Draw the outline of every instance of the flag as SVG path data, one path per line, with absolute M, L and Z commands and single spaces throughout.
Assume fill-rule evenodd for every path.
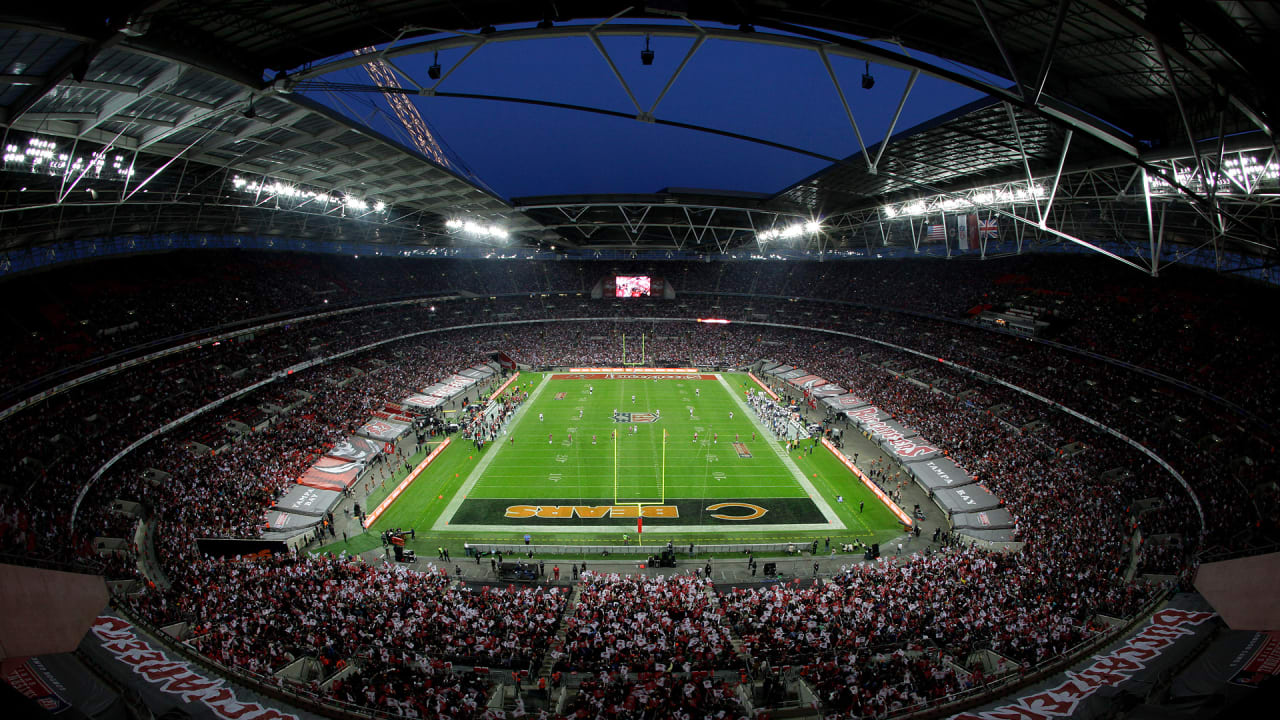
M 926 240 L 932 242 L 941 242 L 945 241 L 946 233 L 944 224 L 939 224 L 937 225 L 931 225 L 927 226 Z
M 998 225 L 994 218 L 981 221 L 978 228 L 978 235 L 980 239 L 995 240 L 998 236 Z
M 969 225 L 970 215 L 962 214 L 957 214 L 955 218 L 957 245 L 957 249 L 962 250 L 966 250 L 970 249 L 969 234 Z

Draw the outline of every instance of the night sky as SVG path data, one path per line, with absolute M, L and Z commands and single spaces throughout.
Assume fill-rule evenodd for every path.
M 421 114 L 449 151 L 462 174 L 473 174 L 504 199 L 534 195 L 610 193 L 649 193 L 671 187 L 775 193 L 827 166 L 821 159 L 710 134 L 575 111 L 482 100 L 412 96 Z M 845 157 L 860 148 L 817 52 L 741 42 L 707 40 L 655 111 L 658 118 L 698 124 L 759 137 L 831 156 Z M 476 52 L 440 86 L 440 90 L 503 95 L 595 106 L 634 114 L 633 104 L 587 37 L 492 43 Z M 861 89 L 862 62 L 832 56 L 832 62 L 868 146 L 884 137 L 909 73 L 873 64 L 874 89 Z M 641 105 L 647 110 L 693 42 L 682 38 L 653 38 L 654 65 L 642 66 L 639 55 L 645 40 L 638 36 L 602 39 Z M 896 127 L 900 131 L 981 97 L 976 91 L 921 75 Z M 313 98 L 404 143 L 410 144 L 381 94 L 322 91 L 309 93 Z M 430 53 L 396 59 L 397 66 L 426 86 Z M 368 76 L 359 68 L 326 75 L 326 80 L 369 84 Z M 446 72 L 466 51 L 441 52 L 439 60 Z M 951 63 L 948 67 L 999 82 L 1004 82 Z

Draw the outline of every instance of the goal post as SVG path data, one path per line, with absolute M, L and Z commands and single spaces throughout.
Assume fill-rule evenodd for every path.
M 624 366 L 640 366 L 645 364 L 646 359 L 645 355 L 646 351 L 646 336 L 643 332 L 640 337 L 640 357 L 639 361 L 633 362 L 628 361 L 626 349 L 627 340 L 627 336 L 624 332 L 622 335 L 622 351 L 621 364 Z

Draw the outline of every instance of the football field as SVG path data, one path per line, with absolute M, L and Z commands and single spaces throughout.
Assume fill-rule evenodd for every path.
M 675 533 L 752 533 L 768 531 L 811 531 L 862 535 L 874 530 L 865 520 L 832 508 L 836 492 L 857 492 L 845 477 L 846 490 L 834 490 L 829 479 L 803 471 L 780 443 L 760 425 L 744 401 L 745 392 L 759 389 L 745 374 L 687 373 L 638 376 L 597 373 L 551 373 L 532 381 L 532 394 L 502 436 L 479 457 L 435 521 L 435 531 L 486 533 L 545 531 L 557 533 L 633 532 L 641 518 L 645 528 Z

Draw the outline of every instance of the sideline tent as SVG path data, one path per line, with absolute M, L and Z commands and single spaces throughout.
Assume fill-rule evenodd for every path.
M 963 486 L 975 482 L 966 472 L 947 457 L 938 457 L 927 461 L 911 462 L 906 464 L 906 469 L 916 479 L 917 483 L 931 495 L 939 489 Z
M 1008 510 L 1002 508 L 981 512 L 969 512 L 957 513 L 951 517 L 952 526 L 959 529 L 993 530 L 1000 529 L 1010 529 L 1014 527 L 1013 517 Z
M 327 513 L 338 501 L 342 496 L 340 491 L 321 489 L 299 484 L 295 484 L 292 489 L 276 501 L 274 505 L 275 510 L 319 517 Z
M 1000 507 L 1000 499 L 980 485 L 973 483 L 965 486 L 939 489 L 933 494 L 940 507 L 952 515 L 964 512 L 976 512 L 996 509 Z
M 377 458 L 383 451 L 382 443 L 359 436 L 348 436 L 345 440 L 337 443 L 325 453 L 327 456 L 346 461 L 352 461 L 367 465 Z

